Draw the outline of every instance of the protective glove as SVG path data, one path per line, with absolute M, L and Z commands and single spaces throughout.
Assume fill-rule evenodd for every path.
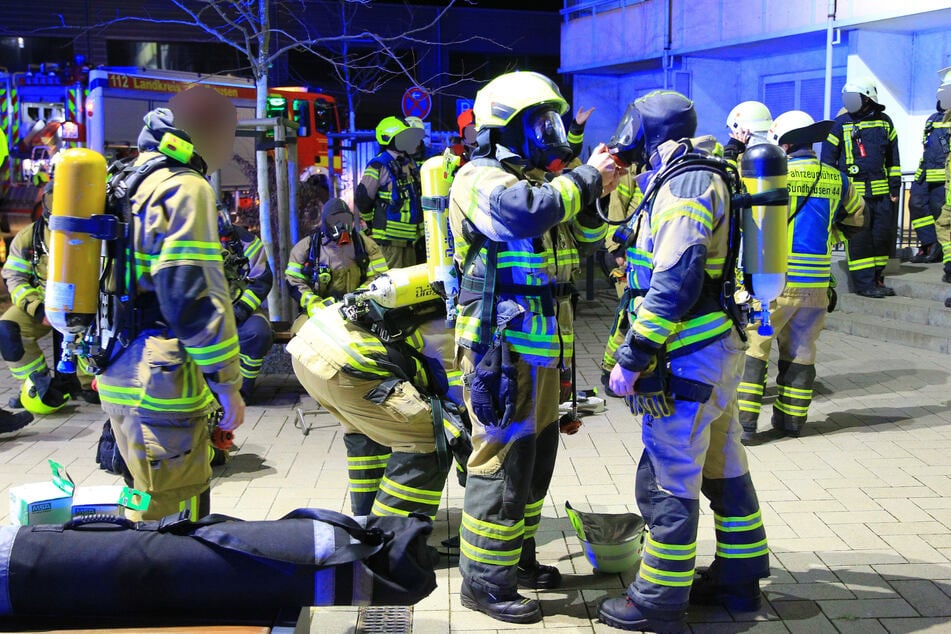
M 655 418 L 663 418 L 673 414 L 673 407 L 666 395 L 666 382 L 665 377 L 660 371 L 641 374 L 635 386 L 635 393 L 633 397 L 633 406 L 632 411 L 636 414 L 649 415 Z
M 253 311 L 247 305 L 242 302 L 238 302 L 233 305 L 233 309 L 236 325 L 240 326 L 242 324 L 250 317 Z
M 245 403 L 238 389 L 232 389 L 216 394 L 218 400 L 221 405 L 223 410 L 221 419 L 217 426 L 224 431 L 232 431 L 243 424 L 245 415 Z

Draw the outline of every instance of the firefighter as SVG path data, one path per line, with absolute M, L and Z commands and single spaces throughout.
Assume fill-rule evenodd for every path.
M 410 266 L 416 263 L 416 242 L 422 235 L 422 226 L 420 182 L 418 169 L 411 155 L 417 151 L 425 133 L 423 129 L 409 125 L 405 120 L 394 116 L 383 118 L 376 128 L 376 138 L 380 147 L 379 155 L 370 160 L 354 193 L 355 207 L 368 227 L 367 231 L 382 249 L 388 268 L 397 268 Z
M 788 156 L 789 232 L 788 272 L 783 293 L 770 308 L 771 321 L 775 334 L 767 336 L 758 333 L 758 324 L 751 323 L 747 328 L 749 343 L 743 377 L 738 389 L 739 415 L 744 442 L 753 441 L 763 398 L 770 347 L 775 338 L 779 346 L 778 395 L 773 404 L 772 427 L 781 434 L 798 437 L 806 420 L 811 401 L 815 374 L 816 342 L 823 327 L 830 301 L 831 253 L 833 244 L 860 231 L 863 226 L 864 202 L 845 172 L 819 162 L 811 146 L 827 137 L 832 121 L 815 122 L 803 111 L 790 111 L 777 118 L 768 132 L 769 141 L 782 147 Z
M 599 226 L 602 221 L 590 212 L 596 199 L 616 187 L 617 171 L 605 147 L 600 145 L 586 164 L 552 179 L 550 183 L 533 185 L 524 178 L 523 168 L 543 168 L 553 171 L 571 155 L 561 117 L 569 108 L 554 82 L 534 72 L 513 72 L 496 77 L 478 92 L 474 106 L 478 144 L 471 161 L 458 170 L 450 190 L 449 219 L 455 242 L 455 259 L 462 273 L 455 334 L 464 381 L 464 396 L 473 426 L 473 451 L 469 461 L 460 539 L 461 600 L 464 606 L 505 622 L 532 623 L 541 620 L 540 604 L 519 594 L 517 587 L 553 588 L 561 582 L 557 568 L 538 564 L 533 545 L 558 446 L 559 368 L 566 359 L 555 303 L 556 283 L 551 229 L 562 222 L 576 222 L 581 226 Z
M 738 327 L 723 308 L 724 275 L 732 275 L 729 234 L 733 233 L 730 186 L 721 173 L 697 166 L 689 172 L 690 157 L 670 175 L 666 167 L 689 151 L 709 156 L 717 141 L 711 136 L 692 138 L 698 121 L 691 100 L 674 91 L 655 91 L 631 103 L 612 141 L 629 163 L 649 166 L 637 179 L 650 204 L 627 224 L 636 234 L 635 244 L 645 255 L 627 263 L 643 270 L 648 290 L 629 317 L 632 324 L 626 343 L 619 347 L 610 382 L 613 391 L 630 399 L 633 408 L 642 413 L 643 452 L 638 468 L 635 498 L 649 530 L 639 571 L 623 597 L 606 599 L 599 608 L 600 621 L 620 629 L 679 632 L 685 630 L 684 617 L 688 602 L 721 604 L 736 609 L 757 609 L 761 601 L 758 580 L 769 575 L 768 554 L 760 509 L 740 438 L 741 428 L 737 419 L 736 390 L 740 377 L 743 346 Z M 700 492 L 709 498 L 714 515 L 717 549 L 713 565 L 694 581 Z
M 273 342 L 273 333 L 266 309 L 266 300 L 273 283 L 273 277 L 261 239 L 242 227 L 234 225 L 224 209 L 219 208 L 218 221 L 218 231 L 222 246 L 225 273 L 231 290 L 232 302 L 239 342 L 242 385 L 240 391 L 245 402 L 250 401 L 257 377 L 260 373 L 263 361 Z
M 223 264 L 218 234 L 215 194 L 204 175 L 221 168 L 232 154 L 237 112 L 232 102 L 209 87 L 197 86 L 174 95 L 167 108 L 150 111 L 138 139 L 139 155 L 134 164 L 156 166 L 131 194 L 130 203 L 134 216 L 131 247 L 136 257 L 136 325 L 131 344 L 112 361 L 97 380 L 104 411 L 108 412 L 119 450 L 132 475 L 135 487 L 152 495 L 146 512 L 129 512 L 131 519 L 155 519 L 187 509 L 194 519 L 210 513 L 209 416 L 220 406 L 223 411 L 218 427 L 229 432 L 243 423 L 245 408 L 240 392 L 239 342 Z
M 735 164 L 748 147 L 767 142 L 766 135 L 773 121 L 771 114 L 767 106 L 759 101 L 746 101 L 735 106 L 728 115 L 726 125 L 729 132 L 730 140 L 723 150 L 723 157 Z
M 897 132 L 892 121 L 878 102 L 877 88 L 871 80 L 848 81 L 842 90 L 843 102 L 846 112 L 835 118 L 831 131 L 822 146 L 821 161 L 847 172 L 865 201 L 866 228 L 847 242 L 848 265 L 853 291 L 864 297 L 879 298 L 896 295 L 894 290 L 884 284 L 884 269 L 887 264 L 890 250 L 895 244 L 897 203 L 901 188 L 901 173 Z
M 945 166 L 949 152 L 949 140 L 951 140 L 951 113 L 946 112 L 939 99 L 936 104 L 936 111 L 926 121 L 922 138 L 923 153 L 911 187 L 908 204 L 911 224 L 915 231 L 919 244 L 918 251 L 911 261 L 915 263 L 930 263 L 942 261 L 943 257 L 942 245 L 938 241 L 935 224 L 945 200 Z M 951 261 L 950 253 L 947 261 Z
M 341 302 L 319 307 L 287 346 L 296 376 L 308 393 L 339 420 L 344 428 L 352 514 L 356 516 L 419 513 L 434 519 L 452 461 L 445 438 L 446 428 L 456 437 L 463 433 L 461 423 L 444 422 L 441 413 L 462 404 L 459 373 L 451 371 L 455 364 L 453 333 L 446 325 L 444 303 L 438 299 L 413 306 L 385 309 L 376 304 L 371 313 L 365 299 L 356 294 L 356 303 L 347 302 L 350 313 Z M 395 339 L 374 328 L 375 322 L 398 324 L 401 335 Z
M 91 388 L 91 378 L 83 372 L 79 375 L 57 372 L 51 373 L 38 341 L 53 331 L 45 315 L 44 303 L 48 261 L 47 245 L 50 241 L 48 222 L 50 208 L 48 191 L 44 197 L 42 217 L 18 232 L 11 243 L 8 258 L 0 272 L 11 295 L 13 305 L 0 316 L 0 351 L 12 374 L 23 386 L 19 397 L 11 400 L 11 406 L 27 408 L 33 414 L 51 414 L 60 410 L 72 395 L 91 403 L 99 403 L 98 396 Z M 54 354 L 61 350 L 61 336 L 54 331 Z
M 383 252 L 373 239 L 357 229 L 354 216 L 345 202 L 338 198 L 331 198 L 322 206 L 320 222 L 309 235 L 300 241 L 292 248 L 285 274 L 291 295 L 298 303 L 301 313 L 292 330 L 296 331 L 320 306 L 338 301 L 365 282 L 370 281 L 387 270 Z

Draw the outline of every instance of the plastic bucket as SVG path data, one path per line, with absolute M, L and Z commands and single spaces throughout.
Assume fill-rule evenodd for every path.
M 565 510 L 578 536 L 587 559 L 598 573 L 619 573 L 633 571 L 639 563 L 646 533 L 646 526 L 642 517 L 634 513 L 612 514 L 580 512 L 571 507 L 570 503 L 566 501 Z

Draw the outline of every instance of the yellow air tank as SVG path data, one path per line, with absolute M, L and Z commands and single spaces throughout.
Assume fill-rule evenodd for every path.
M 769 304 L 782 293 L 785 285 L 788 255 L 787 236 L 788 217 L 787 204 L 754 205 L 743 212 L 743 264 L 744 279 L 748 292 L 762 304 L 760 334 L 767 337 L 774 332 L 769 322 Z M 746 150 L 741 159 L 740 174 L 747 191 L 753 195 L 772 190 L 785 190 L 787 186 L 788 161 L 785 153 L 780 147 L 770 144 L 760 144 Z
M 85 232 L 57 229 L 57 218 L 85 219 L 104 212 L 107 168 L 103 155 L 88 149 L 75 148 L 62 151 L 54 173 L 52 206 L 50 222 L 51 235 L 49 249 L 48 277 L 45 298 L 45 311 L 51 325 L 66 336 L 84 332 L 95 318 L 99 301 L 99 278 L 102 241 Z
M 448 213 L 449 190 L 460 158 L 447 151 L 444 155 L 432 157 L 423 163 L 420 169 L 422 198 L 421 199 L 424 223 L 428 278 L 438 293 L 446 299 L 447 313 L 447 324 L 451 326 L 455 321 L 455 300 L 459 291 L 459 282 L 455 272 L 453 260 L 453 241 L 449 226 Z
M 430 284 L 426 263 L 403 268 L 391 269 L 368 284 L 365 292 L 360 293 L 362 297 L 373 300 L 384 308 L 395 308 L 413 305 L 439 298 Z

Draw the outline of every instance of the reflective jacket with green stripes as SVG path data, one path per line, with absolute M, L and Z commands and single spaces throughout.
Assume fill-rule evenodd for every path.
M 867 197 L 885 195 L 899 196 L 901 188 L 901 171 L 897 133 L 890 117 L 883 112 L 884 107 L 879 106 L 868 113 L 856 116 L 846 112 L 836 118 L 826 140 L 822 146 L 821 161 L 845 171 L 859 190 L 860 195 Z
M 422 235 L 422 214 L 419 172 L 415 162 L 411 158 L 386 150 L 370 160 L 354 193 L 354 203 L 374 239 L 382 244 L 395 240 L 412 242 Z
M 258 313 L 267 316 L 266 307 L 266 300 L 273 284 L 273 274 L 270 268 L 262 240 L 243 227 L 233 227 L 232 231 L 240 244 L 241 253 L 233 253 L 232 248 L 237 245 L 231 245 L 226 236 L 222 236 L 223 255 L 226 255 L 225 250 L 231 251 L 235 256 L 247 258 L 248 264 L 246 279 L 241 281 L 232 288 L 233 303 L 235 307 L 242 306 L 247 310 L 247 314 Z M 226 261 L 226 275 L 231 279 L 232 273 L 228 271 Z
M 239 346 L 217 228 L 215 192 L 201 174 L 185 166 L 158 169 L 143 180 L 131 199 L 137 292 L 136 306 L 151 311 L 150 323 L 140 324 L 139 332 L 126 350 L 97 379 L 103 409 L 109 414 L 168 419 L 192 418 L 205 415 L 217 408 L 212 392 L 225 393 L 240 389 Z M 136 161 L 137 166 L 159 154 L 144 151 Z
M 945 183 L 945 168 L 949 153 L 949 142 L 951 142 L 951 111 L 940 111 L 932 114 L 925 123 L 922 139 L 923 149 L 922 157 L 915 175 L 916 182 Z
M 49 244 L 50 232 L 42 220 L 29 225 L 17 233 L 10 245 L 7 258 L 0 273 L 15 305 L 33 317 L 38 309 L 43 306 L 45 295 L 45 283 L 47 275 L 48 257 L 45 244 Z M 43 236 L 37 245 L 37 232 L 40 228 L 37 223 L 42 226 Z
M 631 288 L 641 290 L 632 301 L 631 327 L 626 342 L 619 347 L 615 357 L 624 369 L 635 371 L 646 370 L 664 346 L 669 357 L 676 357 L 704 347 L 729 333 L 734 324 L 719 305 L 722 279 L 728 254 L 730 225 L 730 190 L 723 178 L 709 171 L 697 170 L 677 176 L 663 184 L 652 204 L 632 221 L 633 244 L 628 250 L 628 278 Z M 661 145 L 651 157 L 650 171 L 639 176 L 638 181 L 644 191 L 669 162 L 688 150 L 685 144 L 669 141 Z M 717 142 L 711 135 L 690 140 L 694 150 L 709 155 Z
M 831 248 L 833 243 L 852 236 L 864 227 L 864 201 L 845 173 L 831 166 L 820 163 L 811 148 L 790 154 L 787 184 L 789 193 L 788 268 L 784 295 L 809 296 L 811 288 L 823 307 L 827 304 L 827 294 L 831 273 Z
M 496 307 L 503 301 L 516 305 L 518 316 L 504 327 L 504 340 L 530 365 L 559 368 L 568 357 L 555 308 L 560 285 L 569 283 L 574 260 L 556 255 L 556 245 L 569 243 L 550 231 L 565 222 L 574 241 L 592 244 L 604 239 L 603 222 L 590 211 L 601 191 L 601 176 L 592 166 L 582 165 L 543 184 L 534 184 L 525 178 L 518 157 L 499 147 L 495 158 L 477 158 L 464 165 L 456 174 L 450 193 L 449 216 L 455 243 L 455 259 L 463 274 L 456 326 L 456 342 L 461 346 L 483 353 L 490 342 L 482 338 L 495 336 Z M 484 288 L 487 266 L 493 267 L 496 279 L 492 288 Z M 469 250 L 474 246 L 480 250 L 469 258 Z

